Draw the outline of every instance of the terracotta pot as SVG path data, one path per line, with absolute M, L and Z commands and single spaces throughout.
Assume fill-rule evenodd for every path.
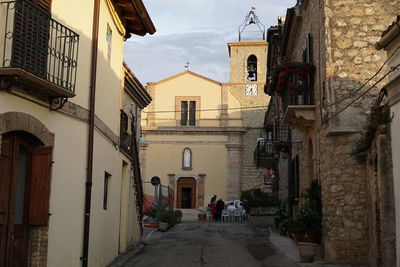
M 313 262 L 316 252 L 316 251 L 319 246 L 318 244 L 312 243 L 298 242 L 297 245 L 298 245 L 299 253 L 301 258 L 301 262 L 305 263 L 309 262 Z
M 164 232 L 168 230 L 168 223 L 163 222 L 159 222 L 159 227 L 158 225 L 159 231 L 160 231 Z
M 303 242 L 304 240 L 304 234 L 300 233 L 295 233 L 293 234 L 292 235 L 293 239 L 296 244 L 299 242 Z
M 198 217 L 199 221 L 207 221 L 207 217 Z

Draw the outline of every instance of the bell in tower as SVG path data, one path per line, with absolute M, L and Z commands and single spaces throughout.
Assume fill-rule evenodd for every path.
M 244 22 L 239 26 L 239 41 L 248 40 L 265 40 L 265 25 L 263 25 L 260 21 L 258 17 L 255 13 L 255 7 L 252 7 L 251 9 L 245 18 Z

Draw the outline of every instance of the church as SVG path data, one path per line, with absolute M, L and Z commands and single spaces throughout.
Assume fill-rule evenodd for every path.
M 266 80 L 267 43 L 265 39 L 265 30 L 252 8 L 239 30 L 239 41 L 227 43 L 230 60 L 230 79 L 228 83 L 222 83 L 188 70 L 156 82 L 147 83 L 147 89 L 152 98 L 151 104 L 143 111 L 141 125 L 143 134 L 140 146 L 142 173 L 143 181 L 149 181 L 154 176 L 160 177 L 162 185 L 168 186 L 173 189 L 174 199 L 174 208 L 195 209 L 207 206 L 212 196 L 216 195 L 226 201 L 239 199 L 241 191 L 253 188 L 263 183 L 263 175 L 255 166 L 253 160 L 253 152 L 263 127 L 264 116 L 269 97 L 263 91 Z M 249 38 L 245 36 L 247 26 L 257 26 L 258 36 Z

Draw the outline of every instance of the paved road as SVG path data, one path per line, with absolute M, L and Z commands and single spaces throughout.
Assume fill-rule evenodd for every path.
M 166 232 L 155 232 L 151 238 L 149 243 L 124 266 L 127 267 L 133 266 L 138 267 L 178 267 L 185 266 L 189 267 L 196 266 L 219 267 L 238 267 L 297 266 L 294 262 L 277 252 L 268 239 L 267 235 L 260 231 L 251 227 L 245 223 L 208 223 L 194 222 L 192 223 L 181 223 Z

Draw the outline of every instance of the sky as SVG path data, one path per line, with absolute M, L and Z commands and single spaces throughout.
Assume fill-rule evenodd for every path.
M 227 43 L 238 41 L 238 28 L 244 21 L 246 16 L 253 6 L 260 22 L 264 24 L 266 30 L 271 26 L 276 25 L 278 16 L 286 16 L 286 9 L 295 5 L 297 0 L 143 0 L 147 10 L 155 26 L 156 33 L 142 37 L 134 35 L 125 43 L 125 61 L 144 86 L 148 82 L 155 82 L 184 71 L 186 62 L 189 62 L 189 70 L 223 83 L 229 81 L 229 57 Z

